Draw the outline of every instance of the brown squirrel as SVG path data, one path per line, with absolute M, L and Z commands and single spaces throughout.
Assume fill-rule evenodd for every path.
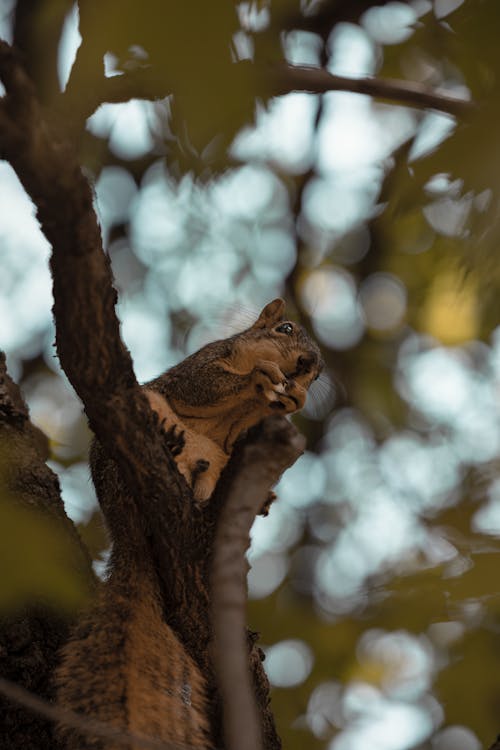
M 103 584 L 95 606 L 80 622 L 62 652 L 61 664 L 55 672 L 59 704 L 129 732 L 145 735 L 176 747 L 210 748 L 204 677 L 165 619 L 158 575 L 139 519 L 135 519 L 115 465 L 95 441 L 91 451 L 92 476 L 113 544 L 108 578 Z M 319 374 L 323 365 L 319 349 L 299 325 L 284 319 L 284 301 L 278 298 L 266 305 L 253 325 L 243 332 L 209 344 L 143 387 L 161 428 L 183 438 L 172 450 L 178 469 L 192 489 L 195 500 L 202 504 L 209 499 L 239 435 L 272 413 L 290 414 L 303 407 L 310 384 Z M 122 745 L 62 727 L 60 734 L 67 749 L 118 750 Z
M 175 424 L 184 431 L 185 447 L 176 459 L 179 470 L 192 487 L 196 499 L 202 501 L 210 497 L 222 470 L 229 459 L 234 443 L 241 433 L 257 423 L 274 411 L 290 414 L 304 407 L 308 388 L 323 367 L 319 350 L 300 326 L 284 319 L 284 301 L 278 298 L 264 307 L 257 320 L 249 329 L 232 337 L 209 344 L 145 386 L 150 405 L 166 425 Z

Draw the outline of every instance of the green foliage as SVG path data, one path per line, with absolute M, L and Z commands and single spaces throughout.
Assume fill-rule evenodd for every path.
M 74 558 L 69 540 L 60 525 L 48 516 L 32 509 L 21 507 L 8 496 L 3 496 L 0 500 L 0 567 L 2 574 L 0 585 L 0 611 L 5 614 L 21 609 L 34 601 L 48 605 L 57 610 L 69 613 L 73 612 L 84 604 L 86 593 L 78 575 L 72 564 Z
M 443 19 L 437 19 L 432 12 L 422 17 L 414 34 L 405 43 L 384 50 L 384 62 L 380 73 L 391 75 L 419 76 L 419 65 L 435 69 L 432 75 L 468 88 L 477 109 L 463 122 L 457 123 L 446 140 L 421 157 L 404 163 L 406 174 L 391 193 L 385 219 L 395 218 L 393 227 L 395 235 L 412 225 L 410 240 L 414 235 L 416 252 L 429 228 L 420 210 L 425 206 L 442 204 L 443 213 L 455 209 L 462 215 L 450 242 L 446 236 L 436 237 L 436 250 L 441 256 L 444 252 L 457 258 L 466 270 L 478 276 L 483 294 L 484 314 L 489 318 L 492 314 L 491 308 L 495 303 L 495 290 L 499 280 L 496 253 L 500 224 L 498 174 L 499 162 L 496 128 L 500 119 L 500 59 L 496 35 L 500 19 L 500 7 L 495 0 L 485 0 L 479 3 L 467 1 Z M 435 195 L 430 182 L 437 175 L 448 176 L 450 185 Z

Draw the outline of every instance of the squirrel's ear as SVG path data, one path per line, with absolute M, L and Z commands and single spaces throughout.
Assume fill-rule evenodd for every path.
M 261 312 L 257 320 L 253 325 L 252 328 L 270 328 L 284 318 L 285 303 L 283 299 L 277 298 L 266 305 Z

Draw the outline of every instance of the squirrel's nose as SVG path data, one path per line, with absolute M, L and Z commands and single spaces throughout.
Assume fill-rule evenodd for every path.
M 313 351 L 310 351 L 305 354 L 299 356 L 297 360 L 297 372 L 300 374 L 305 374 L 309 373 L 314 366 L 318 364 L 319 358 L 317 353 Z

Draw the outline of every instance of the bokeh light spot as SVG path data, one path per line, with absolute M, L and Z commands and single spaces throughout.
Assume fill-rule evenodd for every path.
M 257 599 L 265 597 L 272 593 L 282 582 L 288 570 L 288 564 L 286 556 L 282 555 L 272 555 L 268 554 L 257 557 L 250 555 L 251 567 L 247 577 L 248 591 L 250 598 Z
M 355 683 L 347 689 L 344 698 L 344 712 L 350 720 L 349 726 L 338 735 L 329 746 L 331 750 L 357 750 L 368 747 L 378 750 L 407 750 L 418 745 L 431 733 L 433 726 L 432 718 L 426 709 L 417 705 L 386 700 L 374 687 L 361 683 Z
M 406 288 L 399 279 L 392 275 L 384 273 L 376 273 L 369 276 L 362 284 L 360 290 L 360 298 L 366 322 L 369 327 L 381 332 L 392 331 L 400 325 L 404 317 L 406 308 Z
M 312 692 L 308 703 L 307 712 L 307 721 L 308 725 L 315 736 L 321 739 L 326 738 L 331 730 L 332 726 L 342 726 L 344 721 L 341 709 L 342 691 L 342 687 L 339 682 L 329 681 L 320 684 Z
M 380 44 L 397 44 L 402 42 L 409 38 L 414 32 L 413 25 L 417 18 L 417 14 L 414 8 L 400 2 L 390 2 L 382 7 L 371 8 L 365 12 L 362 18 L 362 22 L 363 26 L 373 39 Z
M 168 344 L 170 335 L 170 320 L 168 316 L 160 314 L 160 311 L 151 308 L 142 294 L 122 296 L 118 306 L 118 312 L 121 322 L 121 332 L 125 343 L 130 350 L 134 361 L 134 368 L 138 378 L 142 381 L 151 379 L 167 369 L 169 362 Z
M 82 38 L 79 32 L 79 14 L 78 5 L 76 2 L 67 14 L 64 22 L 58 50 L 57 69 L 61 92 L 65 89 L 78 48 L 81 44 Z
M 272 685 L 283 688 L 292 687 L 301 683 L 310 675 L 314 659 L 311 648 L 304 641 L 293 639 L 289 639 L 276 644 L 266 649 L 266 658 L 264 665 L 269 679 Z
M 130 173 L 121 167 L 110 166 L 104 168 L 100 174 L 95 187 L 97 208 L 101 224 L 104 245 L 106 243 L 107 235 L 112 225 L 127 222 L 131 203 L 137 192 L 137 187 Z
M 350 274 L 340 269 L 335 269 L 331 267 L 311 272 L 306 279 L 301 290 L 301 294 L 304 305 L 312 317 L 314 330 L 322 341 L 333 348 L 345 349 L 355 345 L 360 339 L 364 330 L 364 324 L 356 296 L 356 286 Z
M 359 642 L 357 651 L 362 671 L 371 670 L 385 694 L 391 697 L 406 700 L 415 700 L 430 688 L 433 674 L 433 651 L 429 642 L 424 636 L 418 638 L 404 631 L 386 632 L 379 630 L 369 630 L 364 633 Z
M 287 505 L 279 502 L 279 498 L 271 506 L 268 517 L 257 516 L 251 529 L 252 555 L 258 556 L 268 552 L 276 553 L 285 551 L 299 539 L 302 531 L 302 524 L 299 514 Z
M 79 523 L 87 521 L 92 513 L 97 508 L 97 500 L 94 488 L 90 478 L 89 468 L 87 463 L 77 463 L 66 468 L 58 466 L 57 471 L 61 487 L 61 493 L 64 503 L 65 509 L 68 515 L 75 523 Z
M 109 137 L 109 147 L 117 157 L 127 160 L 133 160 L 145 155 L 153 149 L 154 143 L 149 123 L 154 116 L 154 110 L 153 103 L 131 98 L 128 102 L 116 104 L 102 104 L 87 122 L 87 126 L 90 131 L 99 137 Z
M 317 109 L 317 96 L 301 93 L 291 93 L 285 96 L 273 98 L 266 109 L 257 108 L 256 127 L 245 127 L 236 137 L 231 148 L 231 154 L 236 158 L 242 160 L 271 161 L 280 165 L 282 169 L 294 174 L 300 174 L 308 169 L 313 159 L 313 137 L 314 119 Z
M 299 508 L 311 504 L 321 498 L 325 490 L 326 478 L 326 472 L 321 458 L 310 452 L 305 452 L 283 476 L 277 486 L 276 491 L 279 497 L 293 506 Z
M 341 22 L 336 24 L 328 40 L 328 46 L 330 53 L 328 69 L 332 74 L 352 76 L 352 77 L 369 75 L 374 73 L 377 60 L 375 46 L 365 30 L 354 24 Z
M 475 734 L 468 727 L 457 725 L 447 727 L 437 734 L 432 740 L 432 750 L 480 750 L 481 744 Z

